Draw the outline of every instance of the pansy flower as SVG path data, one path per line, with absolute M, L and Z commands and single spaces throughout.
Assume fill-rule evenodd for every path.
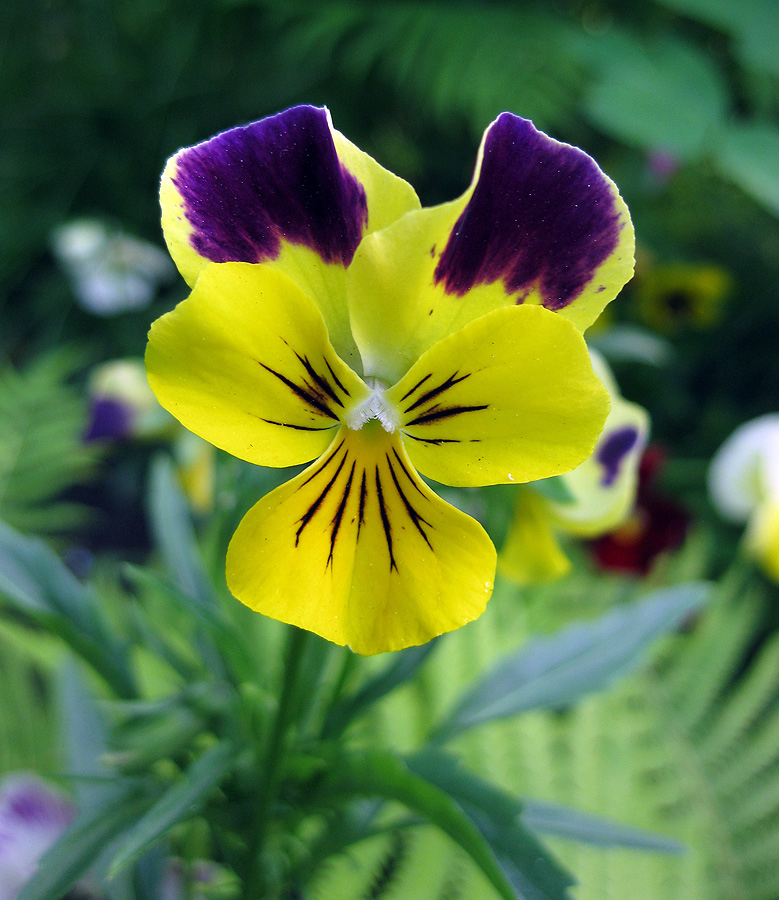
M 643 407 L 622 398 L 612 372 L 601 355 L 591 349 L 593 368 L 610 394 L 611 408 L 602 432 L 590 457 L 570 472 L 560 475 L 555 485 L 528 485 L 518 489 L 513 518 L 499 557 L 499 570 L 514 582 L 524 584 L 553 580 L 569 571 L 570 562 L 560 546 L 557 536 L 560 532 L 582 538 L 590 538 L 607 533 L 626 520 L 635 505 L 638 483 L 638 468 L 648 438 L 649 418 Z
M 482 526 L 438 497 L 420 475 L 454 487 L 532 481 L 569 471 L 591 454 L 608 412 L 608 394 L 594 374 L 582 334 L 632 274 L 633 234 L 628 213 L 614 185 L 585 153 L 540 134 L 529 121 L 505 113 L 488 126 L 471 185 L 457 201 L 422 210 L 412 187 L 377 164 L 334 129 L 327 110 L 303 106 L 222 134 L 173 156 L 162 179 L 163 228 L 173 257 L 193 292 L 152 326 L 147 353 L 149 380 L 161 403 L 191 430 L 235 456 L 266 467 L 313 462 L 309 468 L 259 501 L 241 521 L 227 552 L 227 583 L 234 595 L 253 609 L 369 654 L 422 643 L 481 615 L 492 590 L 496 553 Z
M 745 423 L 735 430 L 719 449 L 712 460 L 708 477 L 709 492 L 714 506 L 723 518 L 735 523 L 747 523 L 744 543 L 746 552 L 757 561 L 773 580 L 779 581 L 779 414 L 771 413 Z

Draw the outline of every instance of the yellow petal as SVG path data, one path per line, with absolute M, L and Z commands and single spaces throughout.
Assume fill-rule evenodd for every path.
M 592 455 L 572 471 L 561 476 L 571 500 L 564 502 L 549 501 L 549 512 L 556 525 L 569 533 L 582 537 L 593 537 L 613 530 L 629 515 L 635 502 L 638 483 L 638 468 L 648 438 L 649 416 L 643 408 L 622 398 L 615 380 L 606 363 L 599 355 L 592 352 L 594 369 L 611 395 L 611 409 Z
M 547 501 L 530 488 L 518 487 L 513 518 L 506 538 L 498 557 L 498 570 L 501 575 L 520 585 L 541 583 L 554 580 L 565 574 L 570 568 L 570 563 L 560 547 L 552 527 Z
M 363 235 L 386 226 L 420 203 L 410 185 L 386 170 L 333 129 L 328 110 L 301 105 L 242 128 L 228 130 L 196 146 L 183 149 L 170 159 L 163 174 L 160 194 L 163 229 L 171 254 L 185 279 L 192 286 L 208 262 L 238 261 L 269 264 L 284 272 L 318 303 L 329 329 L 331 340 L 339 355 L 357 367 L 359 358 L 349 328 L 344 274 Z
M 337 355 L 329 342 L 326 328 L 317 306 L 285 275 L 268 267 L 244 263 L 210 264 L 199 278 L 189 298 L 154 323 L 150 333 L 146 359 L 149 382 L 161 404 L 193 432 L 237 457 L 262 465 L 285 466 L 309 461 L 324 452 L 339 427 L 339 418 L 371 392 Z
M 758 507 L 750 521 L 745 538 L 746 549 L 757 561 L 765 571 L 768 576 L 775 581 L 779 582 L 779 502 L 773 501 L 767 501 Z
M 400 382 L 386 392 L 386 398 L 398 408 L 404 443 L 412 463 L 425 475 L 447 485 L 466 486 L 533 481 L 571 470 L 591 453 L 609 410 L 608 393 L 595 375 L 583 337 L 570 322 L 538 306 L 506 307 L 489 313 L 431 347 Z
M 357 432 L 344 428 L 323 457 L 296 478 L 272 492 L 252 508 L 239 525 L 227 553 L 227 584 L 239 600 L 261 613 L 311 631 L 363 654 L 373 654 L 423 643 L 480 616 L 492 591 L 496 551 L 479 523 L 438 498 L 414 472 L 398 436 L 389 434 L 374 420 Z
M 584 152 L 546 137 L 524 120 L 504 113 L 490 126 L 484 136 L 472 185 L 459 200 L 438 207 L 410 212 L 388 228 L 363 240 L 349 269 L 347 290 L 353 332 L 363 360 L 365 374 L 392 383 L 404 374 L 417 357 L 436 342 L 492 309 L 519 303 L 541 305 L 572 321 L 581 330 L 588 328 L 631 276 L 633 267 L 634 234 L 629 214 L 614 185 Z

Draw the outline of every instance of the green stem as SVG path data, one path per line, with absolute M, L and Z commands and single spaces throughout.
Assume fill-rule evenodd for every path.
M 246 883 L 246 900 L 260 900 L 264 880 L 261 853 L 267 831 L 271 809 L 278 786 L 280 766 L 285 749 L 288 732 L 298 710 L 300 698 L 300 677 L 310 633 L 291 625 L 285 657 L 284 676 L 273 728 L 268 740 L 261 771 L 262 781 L 260 789 L 253 837 L 250 843 L 248 864 L 249 874 Z

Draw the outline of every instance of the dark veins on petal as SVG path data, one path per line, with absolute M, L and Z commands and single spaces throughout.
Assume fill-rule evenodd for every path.
M 327 261 L 349 265 L 361 239 L 368 218 L 367 201 L 363 185 L 339 163 L 325 110 L 301 105 L 252 124 L 224 132 L 206 142 L 181 153 L 173 182 L 183 199 L 186 217 L 193 229 L 191 244 L 199 254 L 214 262 L 239 261 L 257 263 L 277 258 L 281 240 L 311 248 Z
M 335 511 L 329 521 L 330 545 L 325 569 L 333 565 L 336 546 L 345 521 L 357 522 L 356 540 L 359 541 L 366 518 L 367 507 L 374 487 L 378 514 L 387 547 L 390 570 L 399 571 L 395 554 L 395 539 L 390 512 L 390 492 L 393 487 L 410 522 L 429 548 L 433 549 L 428 532 L 433 526 L 417 509 L 418 499 L 413 503 L 409 495 L 411 487 L 427 503 L 427 498 L 399 454 L 394 450 L 384 458 L 389 478 L 383 466 L 376 465 L 371 478 L 363 467 L 358 475 L 357 460 L 351 459 L 342 439 L 328 454 L 302 484 L 307 484 L 316 479 L 324 482 L 317 495 L 300 518 L 295 536 L 295 546 L 298 546 L 303 533 L 322 509 L 327 498 L 340 496 Z M 352 513 L 347 509 L 353 495 L 355 499 Z M 396 514 L 394 526 L 403 528 Z M 359 478 L 359 493 L 356 486 Z
M 478 284 L 490 284 L 502 278 L 508 292 L 517 295 L 519 303 L 534 285 L 540 292 L 544 306 L 554 311 L 565 307 L 579 295 L 596 269 L 616 248 L 621 226 L 610 188 L 593 160 L 581 150 L 554 141 L 536 130 L 530 121 L 505 113 L 499 117 L 487 135 L 479 178 L 472 196 L 455 225 L 435 271 L 435 283 L 443 283 L 447 293 L 461 296 Z
M 489 404 L 471 405 L 444 405 L 440 402 L 430 403 L 438 397 L 439 401 L 449 389 L 470 377 L 471 373 L 461 374 L 457 371 L 436 386 L 429 387 L 415 399 L 413 399 L 416 392 L 429 381 L 432 375 L 428 374 L 421 379 L 401 398 L 401 402 L 411 400 L 404 410 L 405 416 L 414 410 L 419 410 L 414 418 L 404 423 L 404 432 L 410 437 L 421 442 L 436 444 L 459 442 L 459 439 L 437 437 L 433 438 L 418 437 L 406 432 L 405 428 L 430 424 L 435 422 L 448 420 L 460 414 L 488 409 Z
M 602 442 L 596 452 L 596 460 L 603 467 L 604 471 L 601 480 L 601 486 L 610 487 L 618 477 L 623 460 L 635 446 L 639 438 L 639 433 L 637 429 L 631 426 L 626 426 L 609 434 Z

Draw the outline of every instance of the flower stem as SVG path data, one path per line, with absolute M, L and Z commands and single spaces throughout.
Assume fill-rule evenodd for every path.
M 299 707 L 302 666 L 311 633 L 291 625 L 285 654 L 284 675 L 275 720 L 266 746 L 261 773 L 262 781 L 260 789 L 253 836 L 250 842 L 248 863 L 249 875 L 246 884 L 245 900 L 260 900 L 264 886 L 265 876 L 261 853 L 266 836 L 273 802 L 278 786 L 281 761 L 283 757 L 288 733 Z

